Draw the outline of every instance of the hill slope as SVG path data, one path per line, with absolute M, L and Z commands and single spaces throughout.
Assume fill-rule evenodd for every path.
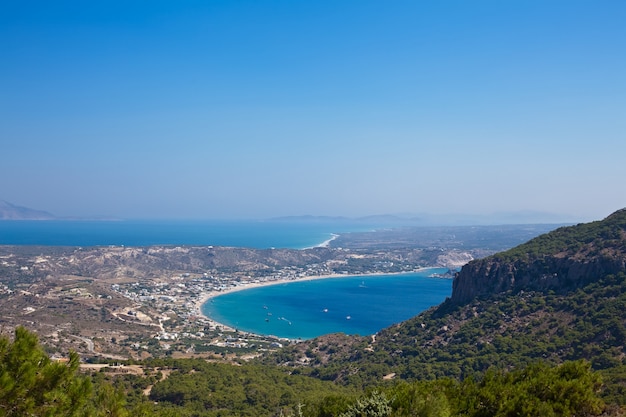
M 526 365 L 540 359 L 554 363 L 577 359 L 586 359 L 610 376 L 613 393 L 619 392 L 620 375 L 625 375 L 623 359 L 626 355 L 626 269 L 624 265 L 626 246 L 626 210 L 620 210 L 602 221 L 558 229 L 515 248 L 466 265 L 455 279 L 452 297 L 443 304 L 407 321 L 383 330 L 374 337 L 354 338 L 332 335 L 290 348 L 273 359 L 277 362 L 294 366 L 305 362 L 313 366 L 299 370 L 324 379 L 367 385 L 388 378 L 420 379 L 447 376 L 460 378 L 483 372 L 493 366 L 504 369 Z

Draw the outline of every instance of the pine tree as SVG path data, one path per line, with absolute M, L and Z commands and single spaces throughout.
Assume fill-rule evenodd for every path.
M 84 406 L 91 394 L 91 382 L 86 378 L 77 376 L 76 372 L 79 366 L 79 358 L 77 354 L 72 352 L 67 363 L 56 362 L 51 360 L 39 344 L 36 335 L 19 326 L 15 331 L 14 341 L 10 341 L 7 337 L 0 338 L 0 417 L 27 416 L 54 417 L 58 416 L 71 417 L 84 415 Z

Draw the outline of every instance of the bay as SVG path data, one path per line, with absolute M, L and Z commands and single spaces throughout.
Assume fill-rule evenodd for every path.
M 213 320 L 241 331 L 292 339 L 308 339 L 326 334 L 340 332 L 348 334 L 371 335 L 388 326 L 408 319 L 433 306 L 440 304 L 451 294 L 452 280 L 430 277 L 435 273 L 445 273 L 447 269 L 432 268 L 413 273 L 385 275 L 353 276 L 284 283 L 247 289 L 216 296 L 202 305 L 202 313 Z

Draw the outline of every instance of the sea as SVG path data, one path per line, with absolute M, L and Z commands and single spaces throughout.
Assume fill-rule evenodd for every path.
M 241 221 L 192 221 L 158 220 L 86 221 L 55 220 L 37 221 L 19 220 L 21 221 L 0 221 L 0 244 L 5 245 L 91 246 L 119 245 L 132 246 L 169 245 L 205 245 L 258 248 L 285 248 L 302 249 L 322 245 L 329 241 L 335 234 L 372 230 L 377 226 L 351 223 L 331 222 L 262 221 L 249 220 Z
M 452 282 L 448 279 L 433 278 L 432 275 L 446 270 L 431 269 L 415 273 L 350 277 L 293 282 L 243 290 L 215 297 L 203 306 L 203 313 L 214 320 L 243 331 L 292 339 L 306 339 L 329 333 L 342 332 L 348 334 L 370 335 L 390 325 L 407 319 L 445 300 L 451 293 Z M 173 221 L 165 220 L 85 221 L 0 221 L 0 245 L 88 246 L 210 245 L 234 247 L 302 249 L 325 245 L 341 233 L 371 231 L 377 227 L 371 224 L 340 222 L 256 221 Z

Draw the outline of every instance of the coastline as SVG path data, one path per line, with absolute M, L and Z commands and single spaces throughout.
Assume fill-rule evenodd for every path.
M 213 298 L 223 295 L 246 290 L 262 287 L 292 283 L 319 280 L 358 277 L 365 277 L 387 275 L 399 275 L 416 273 L 431 269 L 438 269 L 438 267 L 424 267 L 414 271 L 389 273 L 385 272 L 362 274 L 333 274 L 317 276 L 306 276 L 298 278 L 271 280 L 273 281 L 254 282 L 250 282 L 235 286 L 230 287 L 223 290 L 206 292 L 200 294 L 195 304 L 195 309 L 198 315 L 205 319 L 213 326 L 218 326 L 226 330 L 234 332 L 238 329 L 217 321 L 212 318 L 205 315 L 202 310 L 202 306 Z M 292 339 L 268 335 L 261 335 L 250 332 L 245 333 L 254 334 L 261 337 L 274 337 L 280 340 L 288 340 L 292 341 L 298 339 Z
M 330 233 L 331 237 L 328 239 L 317 245 L 312 246 L 303 248 L 300 250 L 305 250 L 317 248 L 327 248 L 329 247 L 331 242 L 337 239 L 341 235 L 334 233 Z
M 340 236 L 339 234 L 331 233 L 331 237 L 325 241 L 318 245 L 314 246 L 315 249 L 315 247 L 320 248 L 325 248 L 329 247 L 330 243 L 335 240 Z

